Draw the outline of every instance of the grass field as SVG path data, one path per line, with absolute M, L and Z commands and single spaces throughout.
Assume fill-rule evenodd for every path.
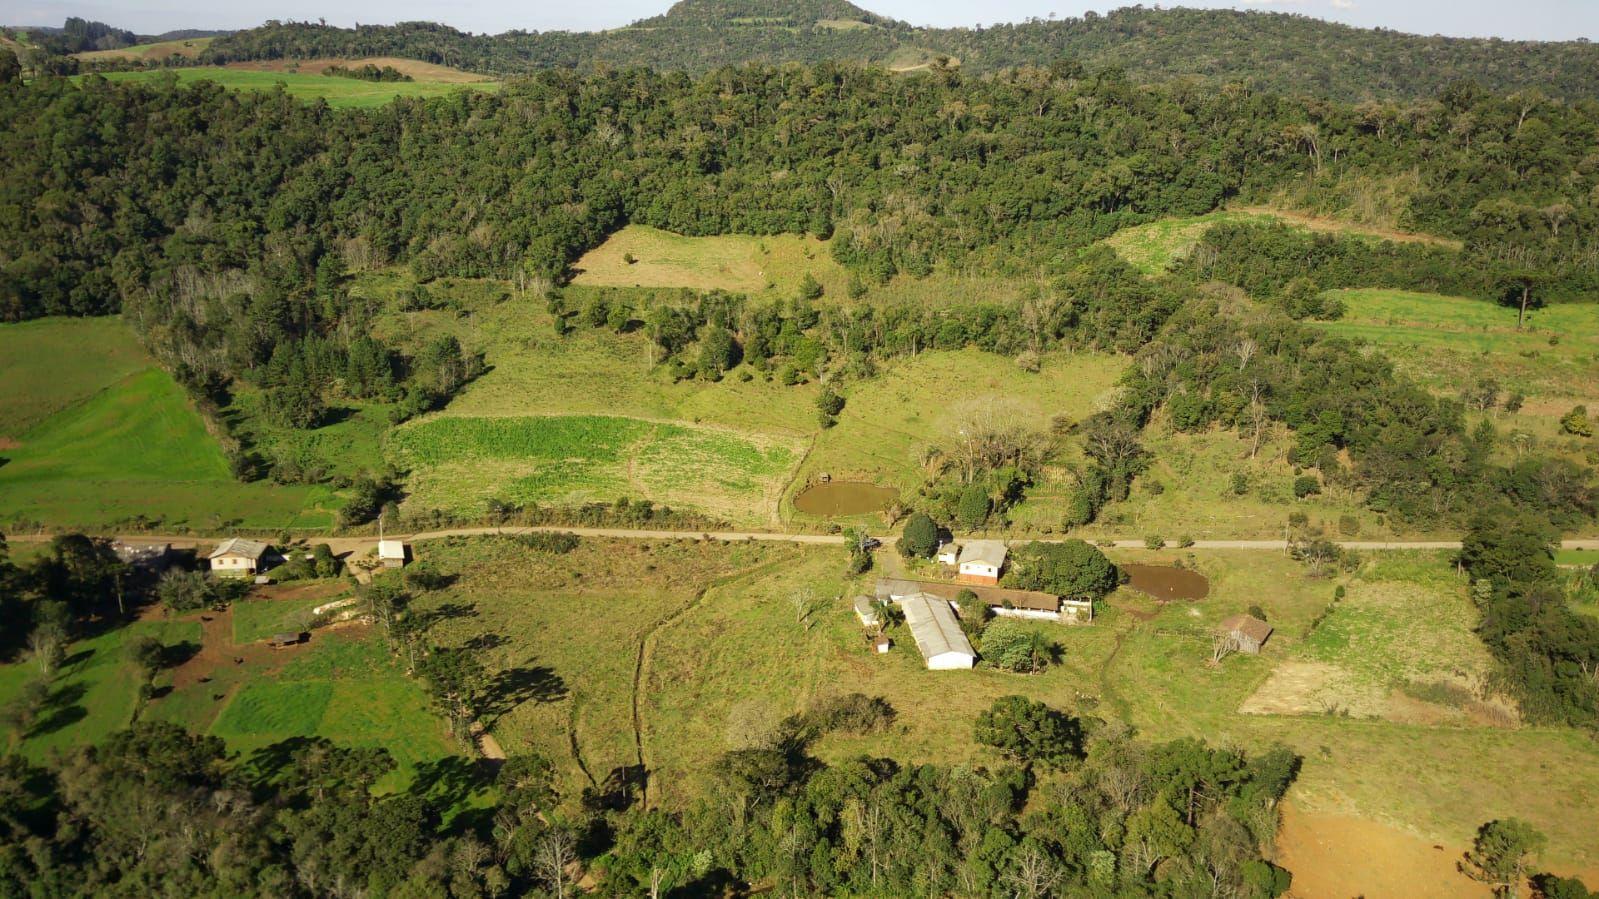
M 168 645 L 187 643 L 198 648 L 200 629 L 195 622 L 156 622 L 134 623 L 69 645 L 64 662 L 51 684 L 51 693 L 45 712 L 16 747 L 24 755 L 38 762 L 52 753 L 96 742 L 130 723 L 137 702 L 139 679 L 125 649 L 136 637 L 151 636 Z M 31 662 L 21 661 L 0 666 L 0 707 L 7 706 L 38 673 Z M 156 683 L 161 686 L 164 679 L 158 676 Z
M 22 433 L 60 411 L 85 400 L 130 375 L 154 365 L 129 328 L 115 317 L 84 319 L 50 318 L 21 323 L 0 325 L 0 383 L 6 386 L 0 397 L 0 441 L 19 438 Z
M 572 783 L 589 783 L 576 759 L 598 780 L 635 757 L 630 730 L 634 646 L 648 632 L 640 704 L 642 752 L 652 773 L 651 800 L 670 807 L 691 801 L 706 788 L 706 761 L 727 748 L 752 721 L 776 721 L 823 696 L 856 691 L 885 697 L 899 713 L 888 732 L 864 736 L 829 735 L 811 749 L 826 761 L 867 753 L 916 761 L 995 763 L 972 739 L 971 719 L 997 696 L 1018 692 L 1082 714 L 1130 722 L 1150 740 L 1192 736 L 1249 749 L 1283 741 L 1306 758 L 1294 801 L 1307 811 L 1352 814 L 1450 845 L 1467 845 L 1476 826 L 1491 817 L 1520 814 L 1550 835 L 1549 865 L 1599 865 L 1581 810 L 1599 801 L 1599 747 L 1570 730 L 1487 726 L 1424 700 L 1412 700 L 1402 716 L 1240 713 L 1239 708 L 1284 664 L 1308 658 L 1349 669 L 1364 682 L 1387 684 L 1480 664 L 1461 588 L 1443 552 L 1383 556 L 1346 581 L 1350 596 L 1311 632 L 1331 602 L 1336 581 L 1308 577 L 1299 564 L 1281 556 L 1247 551 L 1117 552 L 1118 561 L 1186 560 L 1211 579 L 1212 594 L 1202 602 L 1161 605 L 1127 590 L 1113 596 L 1094 628 L 1035 624 L 1061 646 L 1061 662 L 1040 676 L 1007 675 L 984 667 L 971 672 L 927 672 L 903 631 L 887 657 L 868 653 L 848 600 L 871 580 L 844 580 L 837 550 L 671 543 L 649 547 L 590 540 L 570 556 L 542 558 L 505 539 L 494 544 L 425 544 L 421 553 L 462 579 L 446 593 L 428 597 L 428 606 L 459 609 L 436 626 L 451 644 L 482 638 L 496 667 L 545 668 L 541 696 L 504 715 L 494 729 L 513 746 L 530 745 L 561 758 Z M 1277 630 L 1260 657 L 1235 656 L 1209 667 L 1211 626 L 1257 603 Z M 791 598 L 805 589 L 822 603 L 807 625 L 798 620 Z M 1395 619 L 1392 635 L 1374 624 Z
M 230 520 L 261 527 L 324 527 L 331 523 L 332 492 L 324 488 L 280 487 L 264 483 L 241 484 L 232 479 L 226 459 L 179 386 L 161 370 L 145 367 L 23 433 L 4 454 L 8 461 L 0 467 L 0 519 L 80 526 L 106 526 L 139 518 L 173 527 L 219 527 Z
M 322 99 L 335 108 L 367 108 L 381 106 L 398 97 L 421 98 L 442 96 L 461 89 L 498 90 L 499 82 L 433 82 L 423 81 L 383 83 L 315 74 L 257 71 L 210 66 L 130 72 L 108 72 L 103 76 L 112 81 L 145 81 L 174 77 L 182 84 L 208 80 L 232 90 L 271 91 L 281 86 L 290 96 L 307 100 Z
M 1173 263 L 1187 255 L 1212 226 L 1222 223 L 1253 221 L 1276 221 L 1315 232 L 1332 233 L 1403 242 L 1421 242 L 1457 247 L 1459 243 L 1431 236 L 1370 227 L 1267 207 L 1249 207 L 1233 210 L 1222 210 L 1198 216 L 1167 218 L 1122 230 L 1103 241 L 1130 264 L 1146 274 L 1165 272 Z
M 367 65 L 392 68 L 412 77 L 415 82 L 450 83 L 471 83 L 493 81 L 491 77 L 433 63 L 398 57 L 365 57 L 355 58 L 326 57 L 311 59 L 272 59 L 231 62 L 225 67 L 233 70 L 321 75 L 328 67 L 358 68 Z
M 257 642 L 281 633 L 308 630 L 312 619 L 311 610 L 339 598 L 335 589 L 332 596 L 328 591 L 317 591 L 311 597 L 295 599 L 244 599 L 233 604 L 232 618 L 234 643 L 241 645 Z
M 1599 550 L 1571 549 L 1562 549 L 1556 552 L 1556 563 L 1563 566 L 1586 566 L 1599 564 Z
M 475 418 L 444 416 L 411 423 L 394 431 L 387 446 L 391 460 L 412 472 L 407 503 L 415 508 L 482 513 L 488 500 L 567 505 L 629 497 L 700 510 L 719 516 L 763 520 L 771 518 L 787 475 L 798 456 L 798 446 L 754 435 L 623 417 L 578 416 Z
M 112 50 L 90 51 L 74 54 L 76 58 L 86 62 L 97 62 L 118 60 L 149 61 L 159 61 L 175 55 L 187 58 L 196 58 L 215 38 L 203 37 L 156 42 Z
M 1318 325 L 1331 333 L 1366 340 L 1382 348 L 1405 373 L 1441 391 L 1454 391 L 1480 377 L 1495 377 L 1506 390 L 1519 390 L 1530 396 L 1570 399 L 1599 398 L 1599 304 L 1560 304 L 1529 311 L 1524 328 L 1517 330 L 1517 310 L 1477 300 L 1400 290 L 1341 290 L 1334 294 L 1347 307 L 1343 318 Z

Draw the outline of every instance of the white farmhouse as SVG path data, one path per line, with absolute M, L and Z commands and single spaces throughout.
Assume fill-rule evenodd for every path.
M 241 577 L 253 575 L 266 567 L 266 558 L 271 547 L 267 543 L 234 537 L 224 541 L 216 547 L 208 557 L 210 568 L 216 575 Z
M 958 578 L 961 582 L 993 586 L 997 585 L 1008 555 L 1008 549 L 1001 540 L 971 540 L 961 544 L 956 564 Z

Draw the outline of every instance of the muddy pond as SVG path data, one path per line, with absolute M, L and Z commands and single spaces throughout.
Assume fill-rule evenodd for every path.
M 863 482 L 833 481 L 810 486 L 795 496 L 794 505 L 797 510 L 808 514 L 826 517 L 842 517 L 874 513 L 886 509 L 897 499 L 898 490 Z
M 1134 563 L 1117 566 L 1129 575 L 1128 586 L 1161 601 L 1190 601 L 1202 599 L 1208 595 L 1209 587 L 1208 579 L 1198 572 L 1190 569 L 1159 565 L 1139 564 Z

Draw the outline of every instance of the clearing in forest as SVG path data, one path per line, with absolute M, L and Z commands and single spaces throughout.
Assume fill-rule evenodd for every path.
M 355 69 L 368 65 L 380 68 L 392 68 L 413 78 L 415 83 L 479 83 L 493 81 L 492 77 L 443 65 L 399 57 L 384 56 L 352 58 L 330 57 L 310 59 L 278 59 L 241 61 L 227 63 L 225 68 L 246 71 L 323 75 L 326 69 L 334 66 Z
M 841 294 L 848 277 L 831 256 L 826 242 L 805 235 L 726 235 L 706 237 L 689 237 L 646 226 L 631 225 L 613 234 L 606 242 L 587 253 L 572 266 L 576 285 L 610 287 L 680 288 L 755 293 L 781 288 L 791 292 L 808 272 L 826 286 L 836 285 Z
M 157 61 L 176 56 L 192 59 L 198 57 L 214 39 L 213 37 L 196 37 L 141 44 L 118 49 L 90 51 L 73 54 L 76 58 L 86 62 L 118 60 Z
M 541 416 L 485 418 L 442 416 L 408 424 L 391 433 L 387 449 L 392 462 L 410 470 L 408 507 L 419 510 L 436 509 L 464 513 L 482 513 L 491 501 L 564 505 L 612 501 L 624 497 L 697 510 L 732 521 L 765 522 L 771 519 L 780 491 L 802 448 L 798 443 L 768 436 L 675 423 L 608 416 Z
M 183 84 L 201 81 L 211 81 L 226 88 L 238 90 L 271 91 L 281 86 L 291 96 L 306 100 L 322 99 L 335 108 L 370 108 L 384 105 L 398 97 L 421 98 L 443 96 L 458 90 L 498 90 L 501 83 L 492 81 L 460 83 L 429 81 L 397 82 L 373 82 L 357 79 L 313 74 L 241 70 L 229 67 L 199 66 L 200 67 L 105 73 L 104 77 L 113 81 L 144 81 L 175 76 Z

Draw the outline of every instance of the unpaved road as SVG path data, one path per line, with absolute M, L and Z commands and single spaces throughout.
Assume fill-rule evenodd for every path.
M 565 532 L 583 537 L 649 540 L 706 539 L 724 542 L 763 541 L 818 545 L 843 545 L 846 539 L 843 535 L 756 531 L 697 531 L 544 526 L 458 528 L 407 534 L 390 534 L 387 538 L 414 543 L 442 538 Z M 1459 549 L 1460 541 L 1340 541 L 1341 547 L 1359 551 Z M 1285 551 L 1287 543 L 1281 539 L 1258 540 L 1196 540 L 1189 548 L 1170 545 L 1166 548 Z M 306 537 L 299 538 L 311 543 L 327 543 L 335 553 L 359 555 L 375 551 L 378 541 L 372 537 Z M 189 535 L 133 535 L 120 538 L 131 544 L 169 543 L 176 548 L 200 548 L 214 546 L 219 539 Z M 48 533 L 6 535 L 8 541 L 16 543 L 47 542 L 56 535 Z M 1599 549 L 1599 538 L 1579 538 L 1562 542 L 1565 549 Z M 1028 536 L 1009 538 L 1014 542 L 1058 542 L 1072 538 L 1061 536 Z M 1119 539 L 1108 545 L 1121 549 L 1139 549 L 1145 546 L 1143 539 Z M 885 544 L 892 544 L 896 537 L 883 537 Z

